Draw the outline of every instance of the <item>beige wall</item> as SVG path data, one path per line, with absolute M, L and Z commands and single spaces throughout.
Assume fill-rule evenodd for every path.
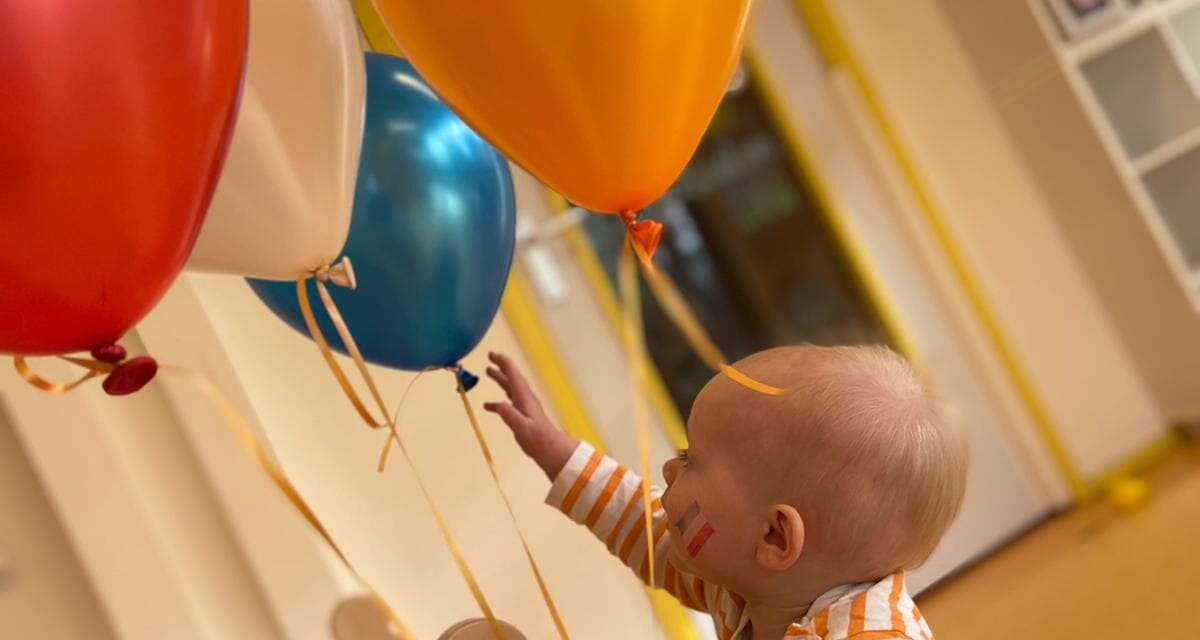
M 59 517 L 68 540 L 80 560 L 116 637 L 130 640 L 248 638 L 268 640 L 279 637 L 278 630 L 245 563 L 242 553 L 198 468 L 199 462 L 181 433 L 157 384 L 134 396 L 122 399 L 109 398 L 95 384 L 61 397 L 34 390 L 15 375 L 0 376 L 0 387 L 11 419 Z M 61 363 L 40 359 L 36 364 L 42 374 L 53 379 L 68 379 L 77 373 Z M 136 336 L 128 342 L 136 349 Z
M 842 0 L 830 3 L 943 215 L 948 228 L 1045 406 L 1070 455 L 1086 475 L 1096 475 L 1162 433 L 1166 423 L 1128 351 L 1061 232 L 1051 208 L 1028 173 L 934 0 L 908 0 L 902 3 L 877 0 Z
M 40 393 L 11 375 L 0 377 L 0 392 L 62 519 L 63 528 L 117 637 L 130 639 L 265 640 L 276 638 L 327 640 L 334 606 L 359 590 L 245 455 L 213 409 L 194 388 L 167 375 L 134 397 L 113 399 L 91 386 L 64 397 Z M 383 476 L 374 471 L 383 434 L 363 428 L 310 342 L 280 324 L 237 277 L 186 275 L 127 342 L 137 352 L 143 346 L 163 362 L 183 364 L 215 380 L 232 403 L 269 441 L 278 459 L 356 565 L 420 638 L 434 637 L 457 620 L 479 615 L 400 456 Z M 448 373 L 423 377 L 405 405 L 401 423 L 411 451 L 494 609 L 535 639 L 554 635 L 518 541 L 469 430 Z M 549 481 L 520 452 L 500 422 L 481 414 L 502 478 L 573 638 L 658 637 L 659 629 L 645 595 L 635 579 L 591 535 L 542 503 Z M 487 348 L 518 353 L 504 322 L 499 320 L 466 365 L 481 373 Z M 413 374 L 375 370 L 390 401 L 396 401 Z M 64 380 L 73 373 L 63 364 L 40 359 L 36 364 L 46 376 Z M 471 394 L 477 404 L 500 395 L 486 383 Z M 10 552 L 23 550 L 15 537 Z
M 181 280 L 140 330 L 148 348 L 164 360 L 190 363 L 246 398 L 246 410 L 267 437 L 280 462 L 356 566 L 420 638 L 434 637 L 458 620 L 479 615 L 402 458 L 396 455 L 385 474 L 375 472 L 375 464 L 384 436 L 363 426 L 335 383 L 311 342 L 285 327 L 254 296 L 239 278 L 190 274 Z M 473 439 L 448 372 L 425 374 L 405 403 L 400 422 L 411 453 L 497 614 L 517 624 L 531 639 L 555 635 L 518 541 Z M 570 631 L 575 638 L 654 637 L 657 627 L 645 596 L 633 577 L 588 533 L 542 503 L 550 482 L 517 448 L 501 422 L 481 413 L 500 473 Z M 482 374 L 488 348 L 516 354 L 518 349 L 502 320 L 497 320 L 481 346 L 464 364 Z M 414 374 L 373 368 L 389 401 L 396 402 Z M 486 382 L 470 395 L 476 403 L 499 398 L 498 390 Z M 213 352 L 228 362 L 228 370 L 212 362 Z
M 1158 402 L 1172 418 L 1200 418 L 1200 317 L 1187 299 L 1060 66 L 1055 53 L 1028 4 L 1000 0 L 938 0 L 941 7 L 1023 161 L 1036 182 L 1065 237 L 1084 268 L 1101 304 L 1129 349 L 1132 359 Z
M 115 637 L 85 573 L 66 537 L 18 438 L 0 404 L 0 549 L 0 624 L 6 637 L 46 640 L 75 640 L 82 638 L 105 640 Z

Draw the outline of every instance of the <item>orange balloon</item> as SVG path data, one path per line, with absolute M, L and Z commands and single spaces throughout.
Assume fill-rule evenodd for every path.
M 706 0 L 700 3 L 675 0 L 373 0 L 386 25 L 423 77 L 464 120 L 513 160 L 568 199 L 591 210 L 610 213 L 634 213 L 660 197 L 680 175 L 717 108 L 740 55 L 753 0 Z

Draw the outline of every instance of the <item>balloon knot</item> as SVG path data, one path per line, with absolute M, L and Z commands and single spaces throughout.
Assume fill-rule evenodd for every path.
M 115 344 L 108 345 L 96 348 L 91 351 L 91 356 L 96 360 L 108 364 L 117 364 L 123 361 L 127 357 L 127 353 L 125 349 L 119 345 Z
M 471 373 L 460 365 L 456 369 L 456 375 L 459 387 L 462 391 L 467 392 L 471 391 L 479 382 L 479 377 Z
M 637 220 L 637 211 L 627 211 L 620 214 L 621 219 L 625 226 L 629 237 L 642 251 L 647 259 L 652 259 L 660 243 L 664 229 L 661 223 L 651 220 Z
M 325 266 L 319 269 L 315 272 L 315 276 L 322 281 L 334 284 L 341 287 L 351 290 L 356 289 L 356 279 L 351 260 L 347 257 L 343 257 L 342 259 L 331 265 Z
M 142 389 L 154 378 L 158 371 L 158 364 L 154 359 L 148 356 L 140 356 L 118 364 L 107 376 L 102 383 L 103 390 L 110 396 L 122 396 L 134 393 Z M 102 360 L 98 356 L 96 360 Z

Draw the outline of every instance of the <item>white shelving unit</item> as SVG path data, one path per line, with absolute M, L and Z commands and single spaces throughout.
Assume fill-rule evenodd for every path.
M 1200 0 L 1142 0 L 1136 4 L 1128 3 L 1123 15 L 1078 39 L 1059 38 L 1056 50 L 1067 75 L 1163 251 L 1198 312 L 1200 308 Z M 1048 18 L 1052 15 L 1045 3 L 1057 0 L 1035 0 Z

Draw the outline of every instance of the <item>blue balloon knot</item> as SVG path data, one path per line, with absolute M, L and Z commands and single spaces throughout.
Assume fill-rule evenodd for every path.
M 479 377 L 473 374 L 460 366 L 457 371 L 458 382 L 461 388 L 465 391 L 470 391 L 479 383 Z

